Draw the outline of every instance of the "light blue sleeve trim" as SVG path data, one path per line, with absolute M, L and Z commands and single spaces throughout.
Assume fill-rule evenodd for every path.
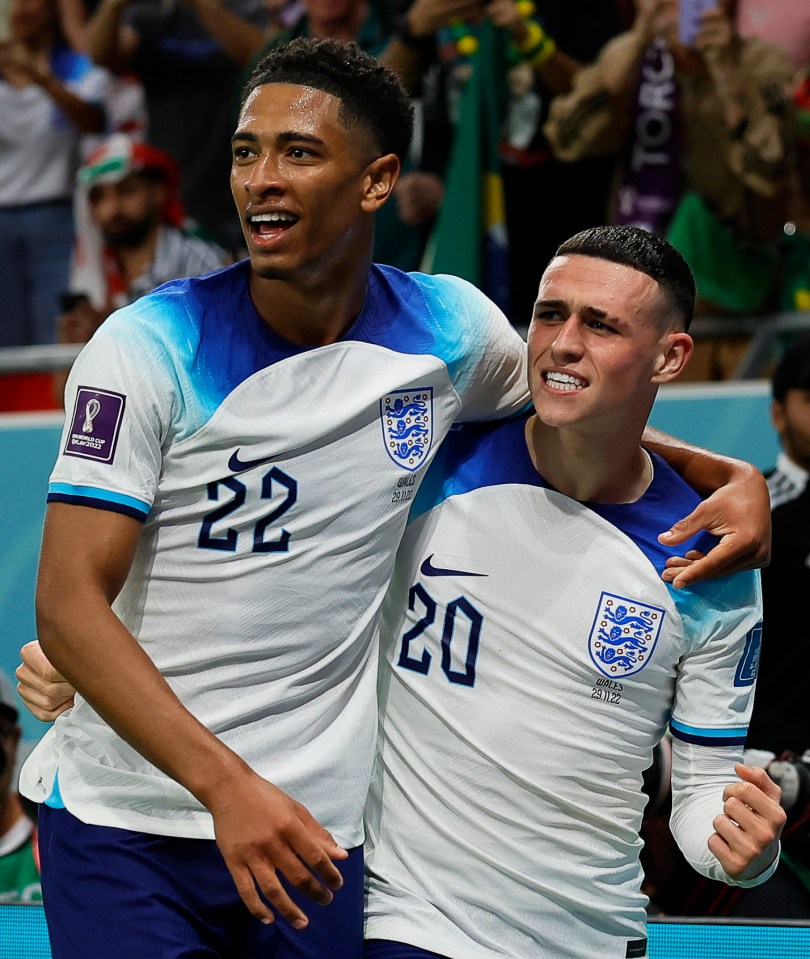
M 669 725 L 673 736 L 684 741 L 704 745 L 718 744 L 729 745 L 744 745 L 748 729 L 747 725 L 717 728 L 692 726 L 678 721 L 672 718 Z
M 81 497 L 117 504 L 134 510 L 146 516 L 150 511 L 152 505 L 132 497 L 117 493 L 92 487 L 78 486 L 62 483 L 50 483 L 48 492 L 66 496 Z

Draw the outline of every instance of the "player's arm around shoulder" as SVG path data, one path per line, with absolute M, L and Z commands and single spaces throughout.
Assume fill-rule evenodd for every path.
M 669 559 L 663 578 L 679 590 L 704 578 L 722 576 L 767 565 L 770 557 L 771 539 L 770 500 L 767 485 L 760 471 L 750 463 L 704 450 L 648 427 L 644 435 L 644 444 L 655 451 L 696 490 L 706 497 L 690 514 L 682 518 L 660 536 L 661 543 L 673 546 L 681 545 L 703 530 L 719 538 L 718 544 L 705 555 L 695 553 Z

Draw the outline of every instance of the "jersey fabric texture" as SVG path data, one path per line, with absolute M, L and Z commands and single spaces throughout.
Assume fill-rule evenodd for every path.
M 526 405 L 524 343 L 491 302 L 465 281 L 373 267 L 362 312 L 344 338 L 332 345 L 305 350 L 278 338 L 257 314 L 248 291 L 248 261 L 204 277 L 174 281 L 120 311 L 104 323 L 73 367 L 66 392 L 67 420 L 47 499 L 122 512 L 144 522 L 129 578 L 113 607 L 189 710 L 255 770 L 302 803 L 347 848 L 362 843 L 362 813 L 375 749 L 378 616 L 413 493 L 454 419 L 505 415 Z M 34 801 L 62 805 L 85 822 L 184 837 L 214 838 L 211 816 L 189 792 L 144 760 L 79 697 L 42 740 L 23 769 L 21 790 Z
M 454 959 L 623 957 L 644 955 L 645 905 L 639 861 L 643 771 L 666 728 L 690 751 L 715 744 L 724 760 L 717 780 L 735 778 L 729 753 L 741 754 L 749 714 L 761 614 L 757 573 L 745 573 L 675 592 L 659 578 L 669 553 L 656 536 L 694 508 L 699 497 L 656 456 L 653 482 L 633 505 L 598 505 L 577 503 L 549 486 L 530 463 L 522 417 L 496 426 L 470 426 L 451 433 L 415 501 L 384 610 L 380 689 L 381 733 L 367 816 L 367 939 L 403 941 Z M 722 811 L 722 785 L 714 782 L 712 816 Z M 710 545 L 692 541 L 682 549 Z

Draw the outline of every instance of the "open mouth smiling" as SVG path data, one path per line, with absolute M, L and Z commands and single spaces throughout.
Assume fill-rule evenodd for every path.
M 274 211 L 274 212 L 255 214 L 248 217 L 248 222 L 252 231 L 259 236 L 269 236 L 288 229 L 298 222 L 298 217 L 293 214 L 281 211 Z
M 543 380 L 550 389 L 566 392 L 571 392 L 581 390 L 588 386 L 587 381 L 570 373 L 565 373 L 557 371 L 546 371 L 543 375 Z

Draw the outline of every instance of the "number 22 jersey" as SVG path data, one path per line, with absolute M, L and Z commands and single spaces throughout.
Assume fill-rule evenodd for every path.
M 413 493 L 454 419 L 496 417 L 526 405 L 524 344 L 499 311 L 476 288 L 455 278 L 405 274 L 387 267 L 373 267 L 362 312 L 340 342 L 306 350 L 282 340 L 257 315 L 248 291 L 249 264 L 244 262 L 205 277 L 171 282 L 107 319 L 82 353 L 70 375 L 66 396 L 67 418 L 48 500 L 121 512 L 144 522 L 134 562 L 113 609 L 143 647 L 186 707 L 258 772 L 301 802 L 345 846 L 362 842 L 362 813 L 374 749 L 378 615 Z M 212 818 L 191 794 L 140 756 L 80 698 L 46 735 L 23 768 L 22 789 L 32 800 L 65 806 L 84 821 L 168 835 L 213 838 Z

